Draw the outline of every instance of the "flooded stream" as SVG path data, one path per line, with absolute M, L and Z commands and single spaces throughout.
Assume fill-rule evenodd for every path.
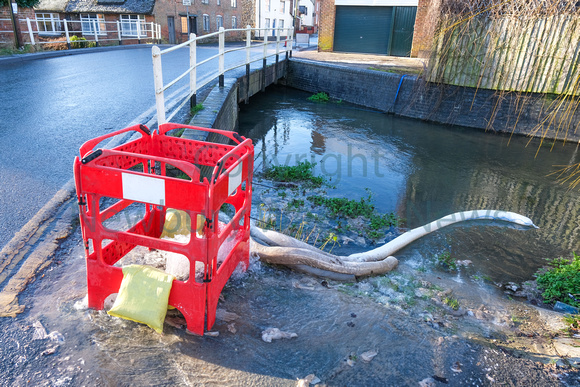
M 531 218 L 540 228 L 536 230 L 520 230 L 489 222 L 467 222 L 441 230 L 418 241 L 400 253 L 398 257 L 417 267 L 436 253 L 448 250 L 456 259 L 473 261 L 472 275 L 476 273 L 499 282 L 528 280 L 547 258 L 570 257 L 572 251 L 580 251 L 580 192 L 558 183 L 555 176 L 548 176 L 560 167 L 580 162 L 580 153 L 576 144 L 557 143 L 550 152 L 552 143 L 544 143 L 535 157 L 540 141 L 521 137 L 512 137 L 457 127 L 452 127 L 395 117 L 362 109 L 339 101 L 320 103 L 307 101 L 310 94 L 290 89 L 274 88 L 266 94 L 257 96 L 240 114 L 240 133 L 255 141 L 257 175 L 270 165 L 283 164 L 293 165 L 303 160 L 315 163 L 315 173 L 327 177 L 337 188 L 327 190 L 330 197 L 344 197 L 357 200 L 368 196 L 366 189 L 371 191 L 377 209 L 383 212 L 394 212 L 406 221 L 406 227 L 414 228 L 454 212 L 478 209 L 512 211 Z M 349 244 L 341 252 L 348 254 L 358 249 Z M 263 187 L 256 185 L 258 194 Z M 358 251 L 370 248 L 359 246 Z
M 548 328 L 537 316 L 547 314 L 559 322 L 558 315 L 506 297 L 494 281 L 526 281 L 546 259 L 580 250 L 579 194 L 547 176 L 557 166 L 580 161 L 576 146 L 558 144 L 552 152 L 545 145 L 534 159 L 538 141 L 525 148 L 526 139 L 508 137 L 396 118 L 335 101 L 323 104 L 308 101 L 306 92 L 273 87 L 241 108 L 240 133 L 255 140 L 256 161 L 254 217 L 263 201 L 284 204 L 280 189 L 267 188 L 273 184 L 259 176 L 269 163 L 292 164 L 304 159 L 316 163 L 315 172 L 326 177 L 334 187 L 325 188 L 327 196 L 359 199 L 371 192 L 378 211 L 395 213 L 405 220 L 401 229 L 390 228 L 385 234 L 386 239 L 450 213 L 473 209 L 501 209 L 528 215 L 540 228 L 521 230 L 490 222 L 463 223 L 432 233 L 398 253 L 399 267 L 391 273 L 348 283 L 323 280 L 253 261 L 247 273 L 238 273 L 227 283 L 218 307 L 238 316 L 219 319 L 212 330 L 219 336 L 195 336 L 166 323 L 163 336 L 143 325 L 109 316 L 106 312 L 87 309 L 84 253 L 79 228 L 61 246 L 50 268 L 20 296 L 25 312 L 13 319 L 0 319 L 1 385 L 96 386 L 162 385 L 215 386 L 296 386 L 298 380 L 314 373 L 323 386 L 416 386 L 425 378 L 436 385 L 492 385 L 547 386 L 580 383 L 580 378 L 554 366 L 559 358 L 544 335 Z M 438 271 L 425 263 L 434 255 L 446 250 L 460 260 L 471 260 L 473 264 L 454 273 Z M 347 253 L 374 248 L 373 241 L 363 240 L 358 243 L 339 243 L 332 252 Z M 298 337 L 264 342 L 261 333 L 269 327 L 295 333 Z M 457 312 L 442 304 L 444 297 L 457 299 L 460 307 Z M 37 337 L 39 323 L 56 338 Z M 295 199 L 305 198 L 309 192 L 288 190 Z M 364 360 L 367 353 L 376 353 L 375 358 Z M 508 346 L 517 342 L 517 351 Z

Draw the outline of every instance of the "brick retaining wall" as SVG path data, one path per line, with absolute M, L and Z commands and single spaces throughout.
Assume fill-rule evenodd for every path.
M 281 57 L 276 75 L 276 65 L 267 66 L 265 77 L 262 69 L 253 71 L 250 75 L 249 94 L 247 94 L 246 75 L 225 79 L 225 88 L 215 87 L 203 103 L 204 107 L 191 121 L 192 125 L 230 130 L 237 130 L 238 114 L 238 103 L 245 101 L 247 95 L 251 96 L 261 91 L 263 87 L 274 83 L 285 76 L 281 81 L 284 85 L 313 93 L 326 92 L 332 98 L 339 99 L 379 111 L 407 117 L 451 125 L 456 125 L 505 133 L 512 133 L 514 122 L 517 117 L 518 123 L 513 133 L 538 136 L 545 134 L 548 139 L 565 139 L 566 133 L 558 132 L 557 123 L 542 132 L 533 133 L 534 128 L 545 118 L 552 101 L 542 95 L 528 95 L 526 109 L 519 111 L 524 98 L 513 93 L 498 94 L 494 91 L 446 85 L 427 85 L 417 76 L 403 75 L 385 72 L 361 69 L 294 58 L 286 62 Z M 567 133 L 567 141 L 580 141 L 580 129 L 574 133 Z M 571 122 L 580 123 L 580 111 L 575 110 Z M 492 116 L 494 116 L 493 125 L 488 125 Z
M 331 97 L 385 112 L 391 112 L 397 115 L 440 123 L 511 133 L 516 119 L 519 120 L 514 133 L 539 136 L 545 133 L 547 139 L 564 139 L 566 133 L 558 132 L 557 123 L 541 132 L 533 133 L 534 129 L 546 116 L 552 101 L 543 95 L 535 94 L 526 95 L 527 103 L 525 111 L 519 108 L 524 98 L 513 93 L 498 94 L 494 91 L 446 85 L 426 85 L 416 76 L 403 76 L 398 74 L 354 68 L 293 58 L 289 63 L 288 73 L 285 85 L 313 93 L 326 92 Z M 580 129 L 573 133 L 567 133 L 567 139 L 580 142 Z M 580 123 L 580 112 L 576 109 L 571 109 L 575 111 L 571 122 Z M 491 117 L 495 117 L 492 125 L 488 125 Z M 400 81 L 401 85 L 397 95 L 397 91 Z

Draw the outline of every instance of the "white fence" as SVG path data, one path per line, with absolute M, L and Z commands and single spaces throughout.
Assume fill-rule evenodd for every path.
M 114 21 L 107 21 L 95 18 L 83 18 L 79 20 L 55 19 L 47 19 L 39 18 L 33 19 L 27 18 L 18 20 L 20 34 L 23 40 L 21 44 L 41 45 L 46 44 L 65 43 L 68 48 L 81 47 L 103 43 L 117 42 L 121 45 L 124 40 L 158 42 L 161 38 L 161 26 L 153 22 L 146 22 L 142 19 L 125 19 Z M 0 43 L 11 43 L 14 38 L 10 19 L 0 19 Z
M 162 51 L 158 46 L 153 46 L 152 51 L 157 114 L 157 120 L 159 125 L 171 120 L 187 103 L 195 104 L 196 94 L 199 89 L 216 79 L 220 78 L 220 86 L 223 85 L 224 72 L 246 65 L 246 74 L 249 74 L 249 67 L 252 62 L 262 60 L 265 68 L 267 58 L 273 56 L 278 60 L 279 53 L 292 52 L 293 28 L 280 28 L 276 29 L 268 28 L 256 29 L 247 25 L 247 29 L 230 29 L 226 30 L 221 26 L 218 32 L 197 37 L 194 33 L 190 35 L 190 40 Z M 187 46 L 189 46 L 190 67 L 176 78 L 164 85 L 161 56 Z M 166 119 L 165 92 L 187 76 L 189 74 L 189 93 L 178 106 L 172 109 L 172 113 Z M 217 35 L 219 43 L 218 53 L 198 63 L 196 53 L 197 42 L 206 39 L 214 39 Z M 225 34 L 238 34 L 245 31 L 245 45 L 226 49 L 225 44 Z M 204 75 L 202 79 L 198 79 L 197 74 L 198 67 L 218 58 L 218 66 L 208 74 Z M 225 59 L 226 54 L 232 54 L 238 51 L 245 51 L 245 58 L 237 61 L 233 60 L 226 68 Z M 265 31 L 263 40 L 252 42 L 252 33 Z M 276 41 L 268 41 L 268 34 L 275 31 Z M 286 34 L 282 40 L 282 33 Z

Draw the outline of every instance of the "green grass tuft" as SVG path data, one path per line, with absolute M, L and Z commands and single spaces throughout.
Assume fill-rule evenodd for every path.
M 560 301 L 580 308 L 580 256 L 573 252 L 572 259 L 560 258 L 549 260 L 547 269 L 543 269 L 536 273 L 537 282 L 539 289 L 543 291 L 542 295 L 545 303 L 553 303 Z

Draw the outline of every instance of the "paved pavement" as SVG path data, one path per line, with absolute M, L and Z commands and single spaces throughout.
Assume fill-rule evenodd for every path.
M 351 66 L 366 69 L 373 69 L 392 72 L 410 74 L 419 74 L 427 64 L 424 59 L 367 54 L 332 52 L 318 52 L 315 47 L 304 49 L 300 48 L 297 50 L 293 51 L 293 57 L 316 61 L 336 63 L 343 65 Z

